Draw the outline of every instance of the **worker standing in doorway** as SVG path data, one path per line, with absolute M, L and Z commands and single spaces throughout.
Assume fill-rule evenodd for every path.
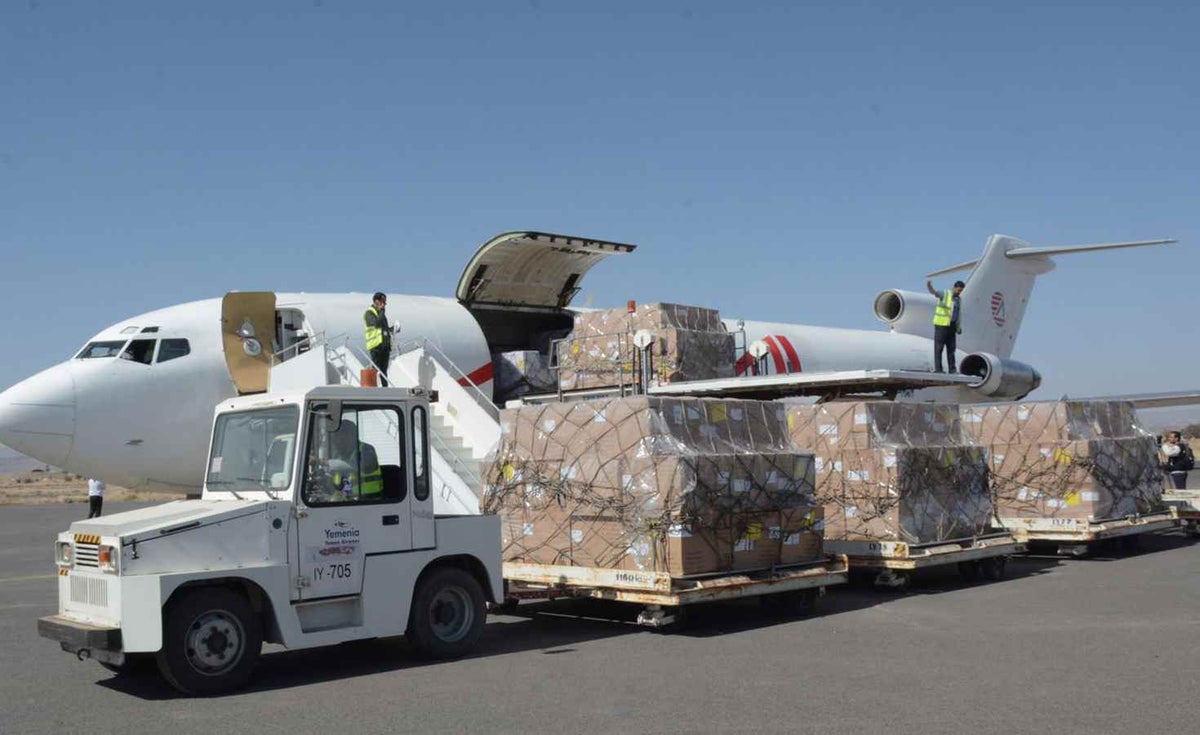
M 372 304 L 364 314 L 365 336 L 366 347 L 373 363 L 377 366 L 380 372 L 380 385 L 385 387 L 389 384 L 386 376 L 390 357 L 392 332 L 385 314 L 387 298 L 383 292 L 376 292 L 373 296 Z
M 949 373 L 953 374 L 957 373 L 956 354 L 957 335 L 961 334 L 961 316 L 960 297 L 965 285 L 963 281 L 956 281 L 951 289 L 941 292 L 934 289 L 932 282 L 927 280 L 926 285 L 930 293 L 938 298 L 933 320 L 934 328 L 934 368 L 936 373 L 942 373 L 942 349 L 946 351 Z

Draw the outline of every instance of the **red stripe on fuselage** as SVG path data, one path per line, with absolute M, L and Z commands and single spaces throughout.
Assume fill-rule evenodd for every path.
M 784 360 L 780 350 L 775 340 L 772 336 L 767 336 L 763 338 L 770 351 L 775 364 L 777 374 L 784 374 L 787 372 Z
M 777 340 L 782 346 L 787 355 L 790 365 L 789 373 L 794 372 L 802 372 L 802 366 L 797 352 L 788 338 L 783 335 L 777 335 Z
M 465 377 L 456 382 L 465 387 L 472 383 L 477 386 L 492 380 L 494 376 L 494 370 L 493 363 L 489 362 L 473 371 Z

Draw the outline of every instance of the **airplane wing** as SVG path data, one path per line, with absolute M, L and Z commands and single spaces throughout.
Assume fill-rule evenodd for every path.
M 1162 393 L 1150 393 L 1079 398 L 1064 396 L 1062 400 L 1095 401 L 1124 401 L 1133 403 L 1136 408 L 1157 408 L 1192 405 L 1200 405 L 1200 392 L 1164 392 Z
M 979 378 L 967 375 L 884 369 L 859 370 L 750 376 L 690 381 L 657 385 L 647 388 L 648 395 L 705 396 L 748 398 L 763 400 L 799 396 L 842 397 L 874 393 L 893 394 L 899 391 L 951 385 L 971 385 L 978 382 Z

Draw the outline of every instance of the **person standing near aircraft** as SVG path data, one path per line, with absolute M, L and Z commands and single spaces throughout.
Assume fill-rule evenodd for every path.
M 103 497 L 106 487 L 105 483 L 99 479 L 91 478 L 88 481 L 89 519 L 100 517 L 102 511 Z
M 934 372 L 942 374 L 942 351 L 944 346 L 946 352 L 949 374 L 957 374 L 956 351 L 957 334 L 961 334 L 961 316 L 960 297 L 965 285 L 963 281 L 956 281 L 952 289 L 940 292 L 933 288 L 932 282 L 927 280 L 926 285 L 930 293 L 938 298 L 933 321 L 934 327 Z
M 376 292 L 373 296 L 372 305 L 364 312 L 365 337 L 366 347 L 370 355 L 371 359 L 380 371 L 380 386 L 388 386 L 387 374 L 388 366 L 390 357 L 392 333 L 385 313 L 387 298 L 383 292 Z
M 1167 432 L 1166 438 L 1160 449 L 1163 460 L 1161 466 L 1171 479 L 1174 489 L 1186 489 L 1187 473 L 1194 468 L 1194 455 L 1190 446 L 1181 440 L 1181 434 L 1177 431 Z

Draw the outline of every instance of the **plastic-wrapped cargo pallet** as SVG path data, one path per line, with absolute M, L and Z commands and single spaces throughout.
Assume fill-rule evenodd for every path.
M 879 402 L 838 402 L 814 405 L 788 404 L 788 426 L 795 447 L 816 454 L 816 496 L 825 508 L 826 538 L 830 540 L 865 540 L 900 541 L 915 544 L 974 537 L 987 532 L 993 511 L 988 492 L 986 452 L 963 434 L 956 405 Z
M 563 391 L 611 387 L 635 382 L 637 351 L 632 342 L 633 333 L 648 329 L 656 338 L 651 350 L 653 379 L 661 383 L 729 377 L 734 376 L 734 338 L 725 329 L 716 310 L 675 304 L 655 303 L 637 305 L 632 313 L 626 309 L 610 309 L 576 314 L 572 335 L 558 346 L 559 381 Z
M 783 405 L 770 402 L 636 397 L 527 406 L 501 411 L 502 438 L 495 457 L 484 465 L 483 512 L 502 515 L 504 561 L 660 572 L 679 576 L 761 568 L 821 558 L 823 518 L 813 499 L 813 456 L 791 450 Z
M 992 465 L 992 485 L 998 518 L 1066 518 L 1086 520 L 1112 519 L 1151 511 L 1161 500 L 1163 481 L 1158 469 L 1156 440 L 1142 429 L 1132 403 L 1116 401 L 1054 401 L 962 406 L 963 427 L 980 444 L 988 448 Z

